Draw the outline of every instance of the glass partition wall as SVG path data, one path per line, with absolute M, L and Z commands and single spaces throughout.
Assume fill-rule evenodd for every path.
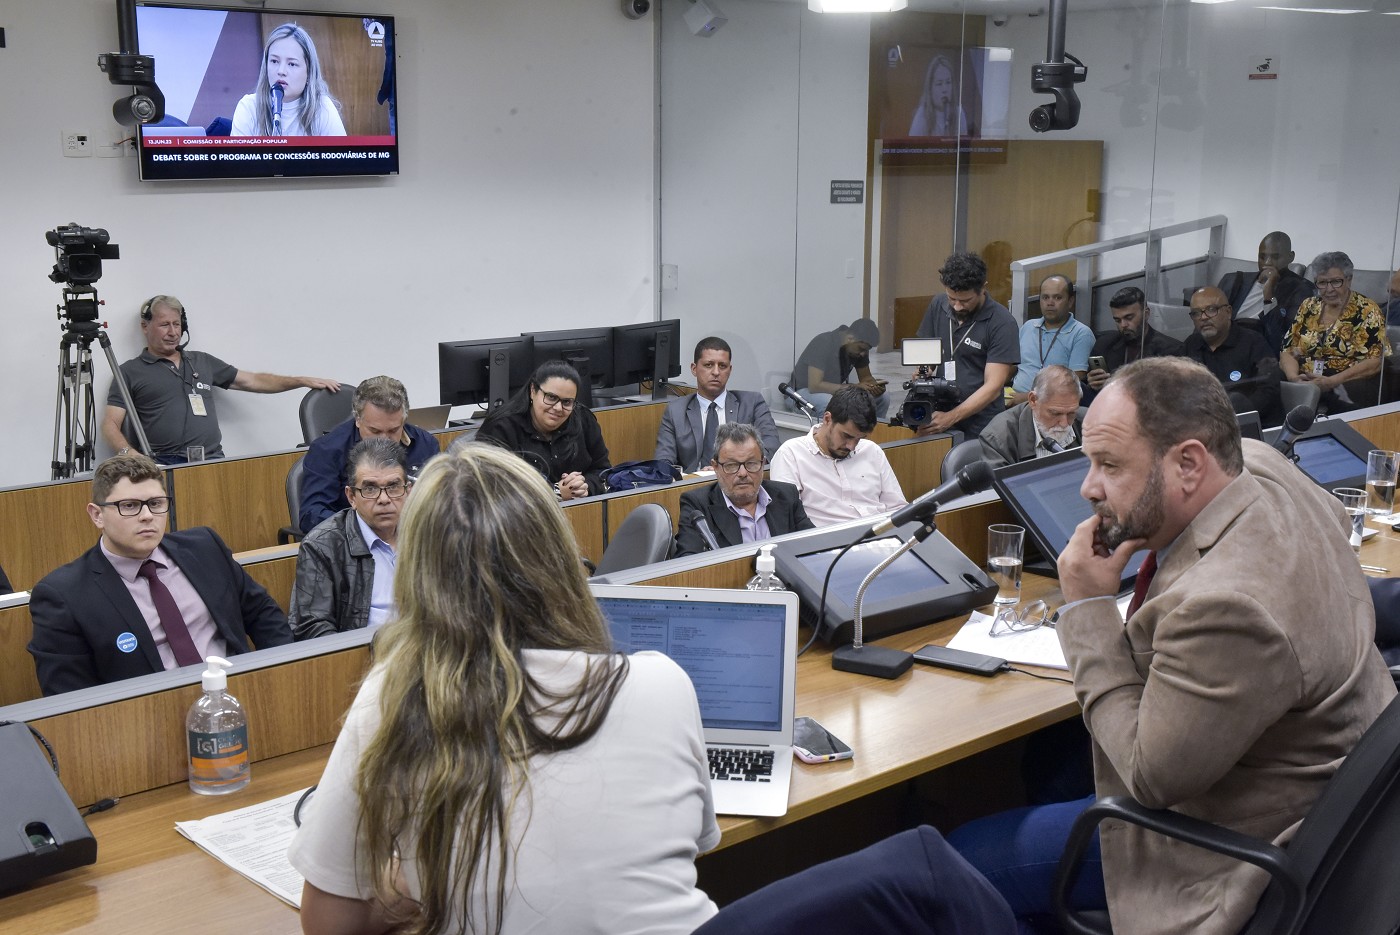
M 1280 0 L 1218 2 L 1070 0 L 1064 47 L 1087 65 L 1079 124 L 1071 130 L 1033 133 L 1027 115 L 1049 97 L 1031 93 L 1031 67 L 1045 57 L 1048 10 L 1039 1 L 911 2 L 906 11 L 871 15 L 813 14 L 802 0 L 717 0 L 728 21 L 710 37 L 692 35 L 684 19 L 691 0 L 661 0 L 660 11 L 660 243 L 662 316 L 682 318 L 684 346 L 715 332 L 735 346 L 735 387 L 773 391 L 811 337 L 862 316 L 876 320 L 887 352 L 916 329 L 944 258 L 955 249 L 976 250 L 989 262 L 989 292 L 1021 318 L 1038 313 L 1034 300 L 1012 308 L 1011 262 L 1222 215 L 1225 228 L 1169 237 L 1156 250 L 1136 245 L 1089 259 L 1093 283 L 1081 283 L 1076 315 L 1097 330 L 1111 328 L 1106 299 L 1124 285 L 1146 286 L 1152 302 L 1181 307 L 1192 290 L 1237 270 L 1257 271 L 1260 240 L 1275 229 L 1290 234 L 1296 267 L 1327 251 L 1344 251 L 1356 268 L 1345 287 L 1384 304 L 1400 257 L 1400 98 L 1400 0 L 1305 0 L 1307 7 Z M 1030 297 L 1049 270 L 1072 275 L 1085 266 L 1071 258 L 1031 274 Z M 1382 397 L 1400 397 L 1400 380 L 1389 377 Z

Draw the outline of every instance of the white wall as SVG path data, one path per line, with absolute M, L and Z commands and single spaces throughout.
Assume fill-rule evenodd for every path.
M 48 478 L 59 336 L 54 311 L 60 290 L 45 278 L 54 259 L 43 232 L 68 221 L 107 228 L 123 252 L 98 283 L 119 360 L 142 347 L 135 309 L 150 293 L 171 292 L 187 303 L 195 344 L 247 369 L 359 379 L 383 371 L 404 380 L 415 405 L 437 402 L 436 341 L 645 320 L 654 317 L 654 21 L 627 21 L 609 0 L 514 0 L 510 3 L 409 0 L 365 5 L 397 15 L 401 176 L 388 179 L 141 184 L 134 159 L 63 159 L 58 146 L 62 129 L 113 132 L 110 103 L 123 93 L 95 68 L 96 55 L 116 48 L 115 12 L 111 0 L 49 0 L 5 7 L 6 48 L 0 50 L 0 84 L 16 91 L 0 101 L 0 122 L 7 127 L 0 160 L 5 196 L 0 231 L 0 371 L 6 390 L 0 432 L 11 441 L 0 465 L 0 485 Z M 226 392 L 219 401 L 226 451 L 238 455 L 299 442 L 296 392 L 272 397 Z M 344 0 L 296 0 L 296 8 L 346 9 Z M 105 396 L 110 374 L 98 364 L 99 397 Z

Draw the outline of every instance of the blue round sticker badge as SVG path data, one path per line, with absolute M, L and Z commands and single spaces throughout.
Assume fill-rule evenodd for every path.
M 120 633 L 116 640 L 116 645 L 119 650 L 124 653 L 132 653 L 137 647 L 137 639 L 131 631 Z
M 1237 382 L 1241 380 L 1242 376 L 1241 371 L 1237 370 L 1233 370 L 1229 375 L 1229 380 L 1232 382 Z

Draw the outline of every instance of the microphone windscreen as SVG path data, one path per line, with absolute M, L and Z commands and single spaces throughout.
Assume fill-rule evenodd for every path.
M 959 476 L 962 487 L 965 493 L 970 494 L 979 492 L 991 486 L 994 477 L 993 470 L 987 462 L 978 460 L 973 462 L 963 469 Z
M 1300 434 L 1309 430 L 1316 417 L 1316 410 L 1306 405 L 1300 405 L 1289 411 L 1285 420 L 1285 424 L 1289 431 L 1295 434 Z

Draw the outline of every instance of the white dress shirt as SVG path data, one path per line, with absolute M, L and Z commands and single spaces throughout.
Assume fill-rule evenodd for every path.
M 883 451 L 876 443 L 862 438 L 846 459 L 835 459 L 824 453 L 815 440 L 816 425 L 806 435 L 784 442 L 771 461 L 770 474 L 772 479 L 793 484 L 798 488 L 806 514 L 816 526 L 828 525 L 888 511 L 905 505 L 907 501 Z

